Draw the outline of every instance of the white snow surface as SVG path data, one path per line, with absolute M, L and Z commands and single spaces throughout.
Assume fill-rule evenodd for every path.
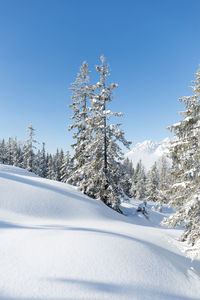
M 159 160 L 163 155 L 166 156 L 168 152 L 168 147 L 170 142 L 170 138 L 165 138 L 163 141 L 159 142 L 155 142 L 151 140 L 145 140 L 144 142 L 138 143 L 134 146 L 132 150 L 125 154 L 125 158 L 129 158 L 132 162 L 135 168 L 140 159 L 146 170 L 149 170 L 155 162 L 159 161 Z
M 70 185 L 44 179 L 19 168 L 0 165 L 0 300 L 105 300 L 124 300 L 129 299 L 152 300 L 191 300 L 200 299 L 200 263 L 197 259 L 192 261 L 181 252 L 179 244 L 176 239 L 180 234 L 180 230 L 162 228 L 159 223 L 165 215 L 169 213 L 167 209 L 162 213 L 151 211 L 148 219 L 136 213 L 136 201 L 129 204 L 124 203 L 122 208 L 126 215 L 121 215 L 107 207 L 99 200 L 94 200 L 89 198 Z

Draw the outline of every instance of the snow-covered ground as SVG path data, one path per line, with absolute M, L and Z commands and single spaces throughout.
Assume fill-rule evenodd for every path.
M 0 300 L 77 300 L 81 299 L 88 300 L 116 300 L 120 299 L 163 300 L 191 300 L 200 299 L 200 262 L 186 258 L 179 248 L 179 243 L 175 240 L 180 234 L 180 230 L 168 229 L 160 227 L 159 222 L 169 212 L 167 209 L 164 213 L 150 212 L 148 219 L 136 214 L 135 204 L 124 204 L 123 208 L 126 216 L 121 215 L 105 206 L 100 201 L 91 199 L 83 195 L 72 186 L 40 178 L 19 168 L 0 165 Z

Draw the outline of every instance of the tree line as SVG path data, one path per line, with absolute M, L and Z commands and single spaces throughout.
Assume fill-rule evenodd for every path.
M 71 182 L 77 167 L 75 165 L 73 159 L 68 150 L 64 153 L 63 149 L 57 149 L 55 154 L 47 153 L 45 147 L 45 143 L 42 143 L 42 146 L 40 150 L 40 145 L 35 138 L 35 130 L 31 124 L 28 128 L 28 139 L 23 142 L 11 137 L 7 140 L 3 139 L 0 142 L 0 163 L 3 164 L 10 165 L 23 168 L 41 177 L 49 179 L 73 184 L 79 186 L 80 182 L 76 178 L 76 182 Z M 166 194 L 170 181 L 170 167 L 165 157 L 163 157 L 158 164 L 155 162 L 151 169 L 147 173 L 144 167 L 141 160 L 137 164 L 135 170 L 132 163 L 128 158 L 124 159 L 121 165 L 121 171 L 122 177 L 117 179 L 118 184 L 120 185 L 123 191 L 123 195 L 125 200 L 132 198 L 139 200 L 145 200 L 154 201 L 160 210 L 162 209 L 162 204 L 167 202 L 167 198 Z
M 28 128 L 28 137 L 26 141 L 19 141 L 15 138 L 9 137 L 7 141 L 3 138 L 0 142 L 0 163 L 3 164 L 10 165 L 23 168 L 29 171 L 34 173 L 39 176 L 50 179 L 64 182 L 68 182 L 67 181 L 73 168 L 73 163 L 70 156 L 69 151 L 65 151 L 57 149 L 56 154 L 51 154 L 46 151 L 45 147 L 45 143 L 42 143 L 41 149 L 39 148 L 40 144 L 35 140 L 35 130 L 31 124 Z

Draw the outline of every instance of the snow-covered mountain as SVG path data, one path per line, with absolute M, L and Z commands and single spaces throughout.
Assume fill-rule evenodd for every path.
M 8 166 L 0 165 L 0 238 L 1 242 L 0 251 L 0 300 L 62 300 L 66 299 L 75 300 L 104 300 L 173 300 L 200 299 L 199 278 L 199 261 L 187 259 L 179 249 L 179 243 L 175 240 L 180 234 L 180 230 L 162 228 L 159 223 L 168 211 L 161 213 L 151 211 L 148 219 L 136 213 L 136 203 L 124 204 L 125 216 L 119 214 L 107 207 L 99 200 L 92 199 L 84 195 L 73 186 L 42 178 L 19 168 Z
M 170 140 L 169 138 L 165 138 L 163 141 L 159 142 L 155 142 L 151 140 L 147 140 L 143 142 L 139 143 L 136 144 L 131 151 L 125 154 L 126 159 L 128 157 L 133 163 L 134 168 L 140 159 L 147 170 L 149 170 L 155 161 L 157 161 L 164 155 L 168 152 L 167 148 L 168 148 Z

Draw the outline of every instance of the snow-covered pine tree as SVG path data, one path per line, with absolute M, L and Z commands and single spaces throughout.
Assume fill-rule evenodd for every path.
M 47 178 L 53 180 L 55 180 L 55 169 L 52 155 L 51 154 L 47 154 Z
M 64 161 L 64 154 L 62 148 L 59 152 L 58 148 L 56 154 L 54 157 L 55 174 L 55 180 L 60 181 L 61 181 L 61 177 L 62 177 L 61 171 Z
M 34 149 L 36 149 L 35 145 L 37 142 L 34 138 L 35 134 L 35 130 L 32 125 L 29 125 L 28 128 L 28 137 L 29 137 L 25 144 L 25 146 L 23 150 L 23 162 L 24 166 L 28 171 L 33 172 L 35 171 L 35 156 Z
M 168 226 L 173 227 L 183 224 L 185 228 L 185 230 L 181 237 L 181 241 L 186 241 L 191 245 L 200 244 L 200 185 L 199 187 L 200 179 L 200 68 L 195 75 L 197 79 L 192 87 L 194 95 L 181 98 L 180 102 L 184 103 L 185 111 L 180 113 L 184 118 L 178 123 L 171 126 L 170 130 L 174 132 L 175 138 L 171 143 L 170 150 L 172 161 L 172 169 L 173 183 L 170 189 L 170 197 L 169 206 L 173 207 L 177 212 L 168 218 L 164 219 L 163 224 Z
M 5 164 L 9 163 L 8 162 L 7 155 L 6 143 L 4 138 L 1 142 L 0 149 L 0 163 Z
M 21 149 L 19 145 L 18 144 L 16 137 L 15 138 L 13 141 L 12 147 L 13 159 L 13 165 L 16 166 L 20 166 L 20 161 Z
M 42 157 L 41 151 L 39 148 L 35 156 L 35 162 L 34 173 L 41 177 L 42 175 L 41 160 L 41 155 Z
M 13 165 L 13 144 L 14 142 L 12 138 L 10 136 L 8 140 L 7 147 L 6 146 L 7 150 L 7 161 L 8 165 Z
M 127 169 L 131 176 L 132 175 L 133 177 L 134 173 L 134 169 L 132 161 L 129 159 L 127 158 L 129 157 L 127 157 L 124 162 L 124 164 L 127 168 Z
M 18 167 L 22 167 L 23 160 L 22 143 L 23 142 L 19 142 L 15 136 L 15 139 L 13 141 L 13 150 L 12 148 L 13 156 L 13 165 Z
M 63 164 L 61 168 L 61 181 L 66 183 L 68 183 L 66 182 L 71 183 L 69 180 L 70 176 L 71 178 L 73 168 L 73 164 L 69 151 L 66 151 L 65 156 L 64 154 Z
M 150 170 L 147 175 L 146 195 L 146 197 L 147 201 L 151 201 L 156 202 L 158 201 L 158 195 L 159 179 L 159 175 L 157 167 L 157 163 L 155 162 Z
M 25 146 L 23 143 L 22 148 L 21 161 L 19 166 L 22 168 L 26 169 L 27 167 L 26 151 L 27 149 L 26 144 Z
M 140 172 L 141 164 L 142 166 L 141 159 L 137 164 L 135 170 L 134 174 L 133 174 L 131 187 L 130 192 L 132 198 L 135 198 L 136 196 L 136 191 L 137 193 L 136 187 L 138 179 L 138 173 Z
M 48 177 L 47 176 L 47 160 L 45 147 L 45 143 L 43 141 L 42 146 L 42 148 L 40 158 L 40 164 L 41 174 L 40 176 L 44 178 Z
M 80 186 L 82 190 L 90 196 L 102 200 L 107 205 L 120 212 L 119 206 L 121 197 L 123 197 L 123 194 L 120 183 L 120 179 L 122 170 L 121 166 L 123 158 L 123 154 L 117 142 L 121 142 L 124 146 L 129 147 L 130 142 L 126 141 L 123 131 L 120 130 L 120 124 L 110 124 L 109 120 L 113 116 L 119 117 L 123 115 L 122 113 L 114 113 L 107 109 L 107 105 L 112 99 L 113 89 L 118 85 L 113 83 L 109 85 L 105 82 L 109 73 L 108 68 L 105 63 L 105 58 L 101 55 L 101 66 L 97 66 L 96 69 L 100 76 L 100 80 L 95 87 L 96 93 L 92 99 L 92 103 L 91 114 L 88 118 L 88 128 L 92 138 L 85 149 L 87 157 L 87 159 L 79 171 L 86 175 L 81 181 Z
M 170 184 L 170 166 L 165 156 L 162 156 L 160 162 L 159 182 L 158 193 L 158 199 L 156 203 L 157 206 L 159 211 L 162 211 L 162 206 L 163 204 L 167 204 L 169 200 L 168 192 Z
M 125 194 L 129 197 L 131 197 L 130 189 L 131 189 L 133 174 L 134 176 L 134 170 L 133 166 L 132 161 L 131 161 L 127 158 L 123 161 L 122 168 L 123 174 L 121 178 L 121 182 L 122 188 Z
M 135 198 L 139 200 L 143 200 L 145 199 L 146 189 L 146 178 L 145 171 L 144 167 L 140 161 L 140 166 L 137 176 L 136 190 L 136 194 Z
M 88 70 L 88 66 L 87 62 L 83 62 L 83 63 L 80 69 L 80 73 L 78 73 L 76 80 L 72 85 L 73 86 L 70 90 L 72 91 L 72 103 L 70 106 L 73 110 L 73 115 L 71 118 L 73 124 L 69 126 L 69 130 L 73 130 L 74 132 L 73 138 L 75 142 L 72 146 L 74 153 L 72 159 L 75 165 L 74 170 L 69 179 L 69 181 L 75 185 L 79 185 L 80 181 L 87 180 L 86 175 L 82 167 L 88 159 L 88 154 L 86 150 L 85 150 L 91 140 L 91 131 L 89 131 L 88 121 L 89 107 L 88 109 L 89 102 L 93 96 L 94 92 L 94 89 L 92 85 L 89 85 L 89 74 L 92 73 Z

